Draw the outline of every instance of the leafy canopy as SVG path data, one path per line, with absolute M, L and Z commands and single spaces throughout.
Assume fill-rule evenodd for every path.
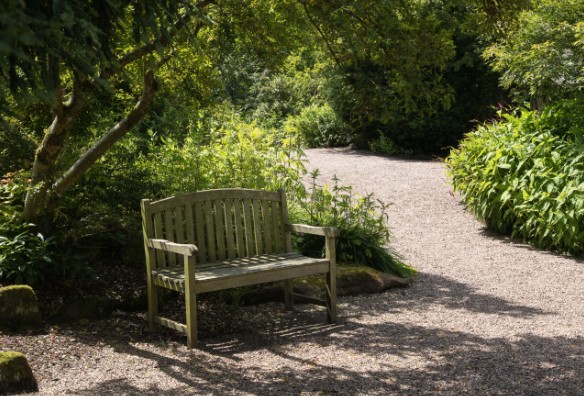
M 495 70 L 501 73 L 501 84 L 506 88 L 512 88 L 516 98 L 522 100 L 532 97 L 540 97 L 551 100 L 581 96 L 584 85 L 584 2 L 577 0 L 543 0 L 533 3 L 532 8 L 523 11 L 519 14 L 517 22 L 508 29 L 505 37 L 488 48 L 484 55 Z

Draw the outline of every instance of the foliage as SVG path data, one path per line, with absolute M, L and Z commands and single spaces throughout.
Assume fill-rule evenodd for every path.
M 570 98 L 581 95 L 584 82 L 582 71 L 584 63 L 584 3 L 579 0 L 545 0 L 533 2 L 533 6 L 519 14 L 517 23 L 511 25 L 505 30 L 506 35 L 488 48 L 484 55 L 495 70 L 501 72 L 501 83 L 504 87 L 513 89 L 514 95 L 520 102 L 530 98 L 542 98 L 553 101 L 562 98 Z
M 35 146 L 35 142 L 26 132 L 22 126 L 4 119 L 4 123 L 0 118 L 0 176 L 29 167 L 30 165 L 30 160 L 33 156 Z
M 380 135 L 377 139 L 369 142 L 369 148 L 372 152 L 384 154 L 389 155 L 405 155 L 407 156 L 413 154 L 413 150 L 406 150 L 400 147 L 392 140 L 384 135 Z
M 348 77 L 344 79 L 341 74 L 327 78 L 326 84 L 329 101 L 339 116 L 353 128 L 354 142 L 361 147 L 372 147 L 381 150 L 381 141 L 395 143 L 397 149 L 423 154 L 441 154 L 449 147 L 455 145 L 471 127 L 471 120 L 484 121 L 494 114 L 489 108 L 498 103 L 504 96 L 497 84 L 497 74 L 492 72 L 480 56 L 484 45 L 478 32 L 467 27 L 467 21 L 476 13 L 476 8 L 467 2 L 448 1 L 422 2 L 410 9 L 408 17 L 398 22 L 399 26 L 396 30 L 409 29 L 418 48 L 407 50 L 409 55 L 398 54 L 393 61 L 406 63 L 397 65 L 390 62 L 384 64 L 368 59 L 360 59 L 354 62 L 343 71 Z M 399 90 L 413 88 L 416 92 L 404 103 L 404 94 Z M 422 57 L 425 61 L 415 64 L 408 56 Z M 390 36 L 399 43 L 402 32 Z M 420 72 L 424 73 L 420 78 L 413 78 Z M 396 82 L 400 77 L 407 81 Z M 419 33 L 417 29 L 424 29 L 424 33 Z
M 501 114 L 502 120 L 497 123 L 484 125 L 466 136 L 458 149 L 452 151 L 447 163 L 454 188 L 460 192 L 466 205 L 491 228 L 544 248 L 581 255 L 584 251 L 584 122 L 582 114 L 584 104 L 580 101 L 560 101 L 539 113 L 525 109 L 515 114 Z
M 0 278 L 8 283 L 20 284 L 25 283 L 31 285 L 43 280 L 47 264 L 53 264 L 53 255 L 51 251 L 52 243 L 52 239 L 45 239 L 41 233 L 33 233 L 28 227 L 20 227 L 12 230 L 20 233 L 13 237 L 0 236 Z
M 25 283 L 32 286 L 45 278 L 45 274 L 54 262 L 54 244 L 53 238 L 46 238 L 40 233 L 34 231 L 34 225 L 24 223 L 19 213 L 17 205 L 22 198 L 24 193 L 21 183 L 8 179 L 0 184 L 0 283 L 19 284 Z
M 232 110 L 226 109 L 223 119 L 211 120 L 206 126 L 211 128 L 206 131 L 195 128 L 189 132 L 183 141 L 166 138 L 163 145 L 147 157 L 144 157 L 139 165 L 145 169 L 151 169 L 152 180 L 164 186 L 157 195 L 164 195 L 215 188 L 230 187 L 273 189 L 283 187 L 292 192 L 300 189 L 300 176 L 304 169 L 302 161 L 303 153 L 295 133 L 289 129 L 275 130 L 266 129 L 253 122 L 249 123 L 244 121 Z
M 342 262 L 349 262 L 365 265 L 388 273 L 392 273 L 402 277 L 408 277 L 415 274 L 415 269 L 401 262 L 398 254 L 387 246 L 391 236 L 386 219 L 386 204 L 374 198 L 372 194 L 362 197 L 355 197 L 350 187 L 338 185 L 338 179 L 334 179 L 335 183 L 333 187 L 317 185 L 318 170 L 311 174 L 312 184 L 306 198 L 296 203 L 297 207 L 292 207 L 292 216 L 296 221 L 314 225 L 333 226 L 339 228 L 340 234 L 336 241 L 337 259 Z M 324 244 L 322 237 L 305 235 L 297 241 L 297 246 L 300 251 L 309 255 L 323 254 Z
M 286 123 L 287 127 L 296 129 L 302 138 L 304 144 L 310 147 L 326 147 L 343 146 L 349 144 L 351 140 L 351 128 L 343 121 L 342 121 L 328 104 L 322 105 L 310 105 L 303 108 L 297 116 L 287 118 Z

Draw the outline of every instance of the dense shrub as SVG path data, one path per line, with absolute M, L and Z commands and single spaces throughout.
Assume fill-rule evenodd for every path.
M 349 144 L 351 140 L 351 129 L 348 124 L 341 120 L 328 104 L 322 105 L 311 105 L 302 109 L 299 115 L 287 118 L 286 126 L 296 129 L 302 138 L 303 142 L 309 147 L 326 147 L 343 146 Z
M 19 213 L 20 209 L 19 205 L 22 201 L 24 194 L 23 184 L 19 179 L 19 175 L 12 175 L 10 179 L 4 179 L 0 185 L 0 284 L 20 284 L 25 283 L 33 285 L 45 278 L 45 274 L 50 270 L 50 266 L 54 263 L 54 246 L 52 238 L 46 238 L 41 234 L 34 231 L 34 225 L 24 223 Z
M 312 184 L 305 199 L 294 203 L 291 216 L 294 221 L 315 225 L 334 226 L 340 230 L 340 236 L 336 240 L 337 259 L 341 262 L 357 263 L 371 267 L 387 273 L 392 273 L 402 277 L 408 277 L 416 274 L 414 269 L 400 261 L 399 255 L 388 246 L 391 234 L 388 228 L 386 211 L 387 205 L 370 195 L 362 197 L 356 196 L 352 191 L 351 187 L 340 186 L 336 178 L 333 187 L 317 185 L 318 170 L 311 174 Z M 324 254 L 324 241 L 322 237 L 305 235 L 297 240 L 296 246 L 302 253 L 310 255 Z
M 227 119 L 219 122 L 205 134 L 193 129 L 182 141 L 166 137 L 163 145 L 154 149 L 152 154 L 143 157 L 137 166 L 152 170 L 151 177 L 163 187 L 158 192 L 158 196 L 208 189 L 232 187 L 266 189 L 275 189 L 283 187 L 292 192 L 301 187 L 300 177 L 304 169 L 302 159 L 303 153 L 295 132 L 286 128 L 275 130 L 264 128 L 253 122 L 249 123 L 241 120 L 236 113 L 231 113 Z
M 541 113 L 525 110 L 512 114 L 503 114 L 501 122 L 484 125 L 466 136 L 458 149 L 452 151 L 447 161 L 448 168 L 455 190 L 460 191 L 463 200 L 470 209 L 491 228 L 541 247 L 580 255 L 584 253 L 584 115 L 582 102 L 566 101 L 551 106 Z

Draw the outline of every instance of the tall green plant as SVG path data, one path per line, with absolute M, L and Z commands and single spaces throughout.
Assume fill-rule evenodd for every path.
M 342 262 L 356 263 L 369 266 L 384 272 L 395 274 L 402 277 L 407 277 L 415 274 L 415 269 L 400 261 L 400 256 L 388 246 L 391 236 L 388 226 L 386 210 L 388 205 L 374 198 L 372 194 L 361 197 L 354 195 L 351 187 L 339 185 L 339 180 L 335 177 L 333 187 L 317 185 L 318 169 L 311 174 L 312 183 L 305 199 L 298 202 L 292 212 L 296 220 L 314 225 L 335 226 L 340 230 L 340 236 L 336 239 L 337 259 Z M 306 254 L 313 255 L 323 254 L 324 245 L 321 238 L 305 235 L 296 242 L 299 250 Z
M 197 129 L 191 130 L 183 141 L 167 138 L 162 146 L 158 147 L 154 152 L 143 159 L 139 166 L 152 170 L 152 177 L 165 187 L 160 193 L 164 195 L 215 188 L 233 187 L 267 189 L 285 188 L 292 193 L 303 190 L 300 179 L 304 172 L 303 153 L 299 140 L 294 130 L 286 127 L 279 130 L 265 128 L 254 122 L 244 122 L 235 111 L 228 110 L 223 118 L 216 121 L 214 127 L 206 133 Z
M 466 205 L 491 228 L 541 247 L 580 255 L 584 253 L 584 126 L 581 115 L 583 104 L 571 101 L 558 103 L 539 113 L 525 109 L 515 114 L 502 114 L 503 119 L 497 123 L 484 125 L 466 136 L 458 149 L 453 150 L 447 160 L 448 169 L 455 190 L 459 191 Z

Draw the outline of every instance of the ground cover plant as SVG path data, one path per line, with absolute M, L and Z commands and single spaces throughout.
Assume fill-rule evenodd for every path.
M 293 204 L 292 215 L 296 221 L 315 225 L 334 226 L 339 229 L 340 235 L 337 239 L 337 260 L 346 263 L 355 263 L 368 266 L 384 272 L 408 278 L 416 273 L 414 269 L 401 261 L 400 255 L 388 246 L 392 235 L 388 227 L 386 210 L 389 205 L 377 199 L 371 194 L 363 196 L 356 195 L 350 186 L 342 186 L 336 176 L 332 186 L 318 184 L 318 170 L 311 172 L 311 183 L 306 195 Z M 324 254 L 324 242 L 322 238 L 306 235 L 296 241 L 299 249 L 303 254 L 312 255 Z
M 460 192 L 464 202 L 488 226 L 497 231 L 544 248 L 580 255 L 584 254 L 584 120 L 581 101 L 562 101 L 539 112 L 526 109 L 510 114 L 502 114 L 501 122 L 486 124 L 467 135 L 458 149 L 453 150 L 446 161 L 454 189 Z

